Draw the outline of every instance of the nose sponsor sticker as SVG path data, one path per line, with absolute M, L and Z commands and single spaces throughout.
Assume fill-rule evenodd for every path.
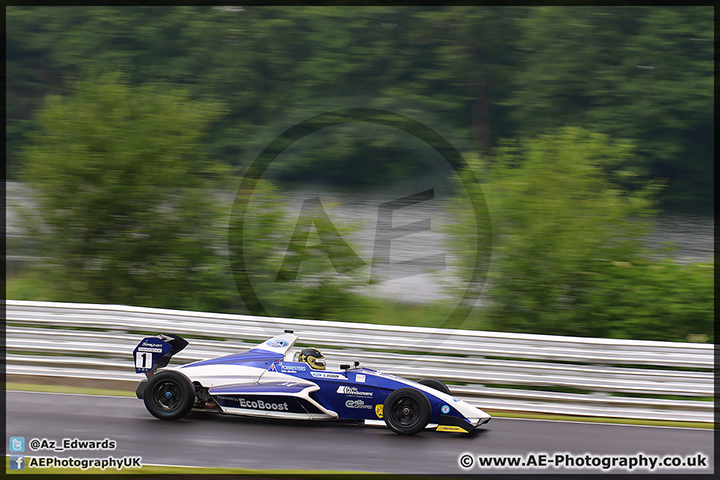
M 441 412 L 444 414 L 445 414 L 449 413 L 450 409 L 451 408 L 447 405 L 443 405 L 441 408 Z
M 383 418 L 383 405 L 381 404 L 379 404 L 375 406 L 375 412 L 378 417 L 379 418 Z

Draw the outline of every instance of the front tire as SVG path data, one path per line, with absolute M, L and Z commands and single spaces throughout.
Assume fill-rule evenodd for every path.
M 431 378 L 425 378 L 418 381 L 418 383 L 432 388 L 448 395 L 452 395 L 449 389 L 446 384 L 439 380 Z
M 402 435 L 412 435 L 417 433 L 426 427 L 430 418 L 431 410 L 431 406 L 429 401 L 425 395 L 420 391 L 412 388 L 400 388 L 389 395 L 384 403 L 383 409 L 384 413 L 383 417 L 387 426 L 396 433 Z
M 176 420 L 185 416 L 192 408 L 195 402 L 195 391 L 194 387 L 187 377 L 181 373 L 171 370 L 166 370 L 152 376 L 149 380 L 144 390 L 143 400 L 148 411 L 157 418 L 163 420 Z

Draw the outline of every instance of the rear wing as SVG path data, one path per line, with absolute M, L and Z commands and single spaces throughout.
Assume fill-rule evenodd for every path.
M 189 343 L 180 336 L 175 334 L 161 334 L 155 337 L 146 337 L 137 345 L 133 352 L 136 373 L 145 373 L 148 378 L 152 376 L 157 369 L 167 366 L 172 356 L 184 349 Z

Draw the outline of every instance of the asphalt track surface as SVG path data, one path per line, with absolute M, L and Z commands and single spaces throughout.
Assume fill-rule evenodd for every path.
M 657 469 L 653 473 L 714 473 L 713 431 L 708 429 L 669 428 L 507 419 L 495 418 L 484 428 L 469 435 L 426 431 L 414 436 L 400 436 L 383 427 L 362 426 L 332 422 L 295 422 L 193 413 L 178 422 L 166 422 L 155 419 L 146 411 L 142 401 L 131 397 L 118 397 L 9 391 L 7 395 L 7 436 L 24 436 L 27 444 L 34 438 L 60 441 L 64 438 L 87 440 L 108 438 L 117 442 L 117 448 L 110 452 L 32 452 L 26 447 L 25 455 L 71 456 L 78 458 L 141 456 L 143 464 L 265 469 L 317 470 L 444 474 L 483 473 L 560 473 L 558 469 L 513 468 L 497 469 L 473 467 L 464 470 L 458 463 L 463 452 L 474 456 L 540 453 L 604 454 L 691 455 L 700 452 L 708 457 L 708 469 Z M 564 473 L 604 473 L 601 469 L 565 469 Z M 606 473 L 627 473 L 627 470 L 612 470 Z M 646 470 L 636 469 L 631 473 L 650 473 Z

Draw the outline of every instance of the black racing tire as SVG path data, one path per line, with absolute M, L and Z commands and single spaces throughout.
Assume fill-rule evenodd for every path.
M 181 373 L 173 370 L 166 370 L 151 376 L 144 390 L 143 400 L 148 411 L 157 418 L 163 420 L 177 420 L 185 416 L 192 408 L 195 402 L 195 391 L 194 387 L 188 378 Z
M 452 395 L 449 389 L 446 384 L 439 380 L 431 378 L 423 378 L 417 382 L 423 385 L 428 386 L 443 393 L 450 395 Z
M 431 414 L 431 406 L 429 401 L 423 392 L 412 388 L 401 388 L 391 393 L 384 402 L 383 411 L 383 417 L 387 426 L 396 433 L 402 435 L 413 435 L 424 429 L 427 425 Z

